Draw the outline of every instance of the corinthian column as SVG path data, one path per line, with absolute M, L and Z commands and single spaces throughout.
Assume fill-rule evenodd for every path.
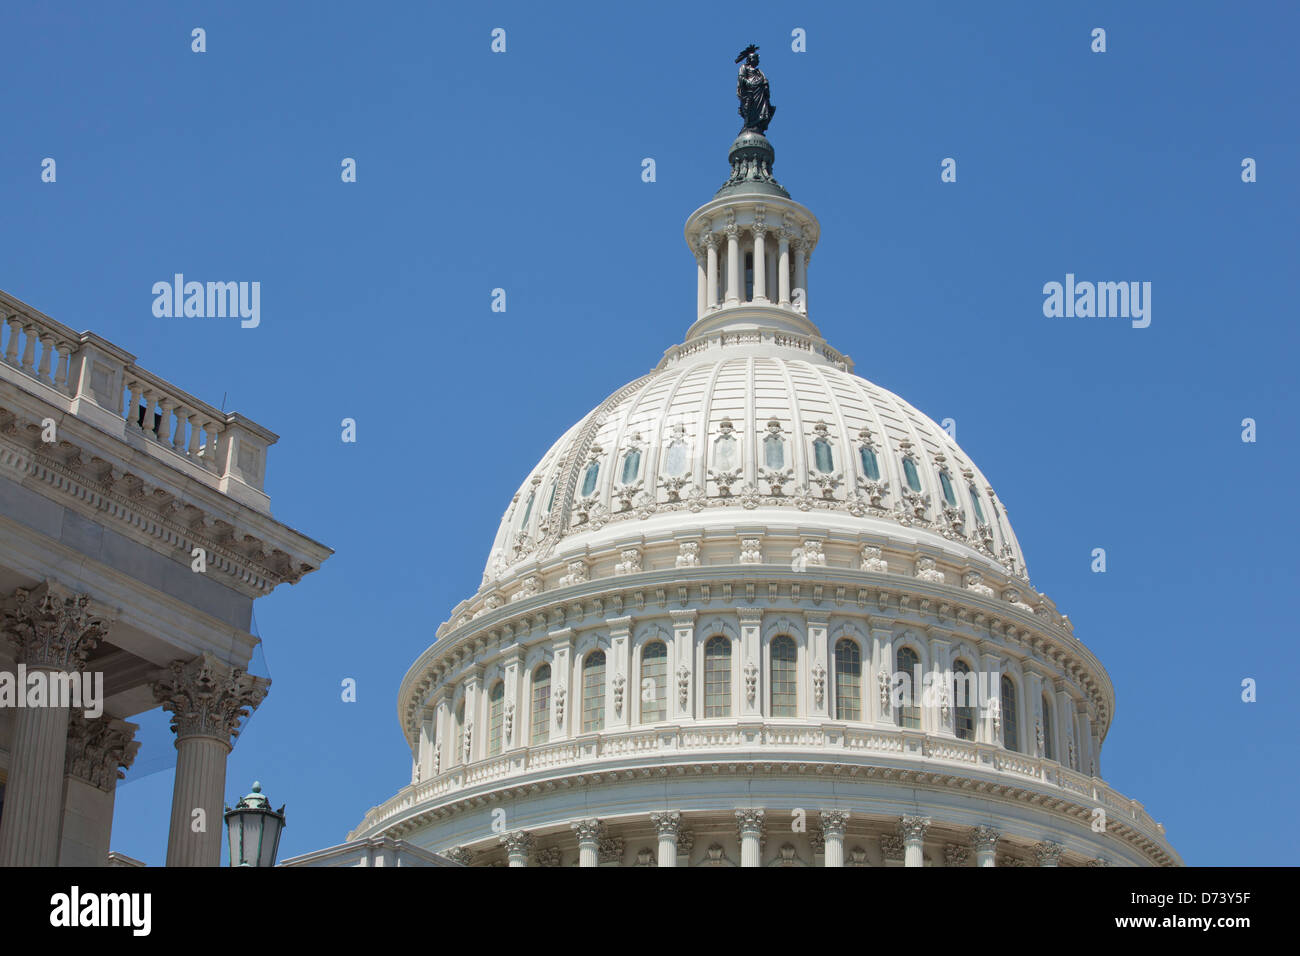
M 1063 849 L 1062 844 L 1052 841 L 1046 841 L 1035 844 L 1033 848 L 1038 867 L 1059 867 L 1059 859 Z
M 679 812 L 650 813 L 650 819 L 657 832 L 658 842 L 657 862 L 659 867 L 675 867 L 677 863 L 677 845 L 681 824 L 681 816 Z
M 59 693 L 43 695 L 43 701 L 29 700 L 27 685 L 15 688 L 25 701 L 15 711 L 3 816 L 0 820 L 0 866 L 57 866 L 69 709 Z M 16 661 L 26 667 L 30 684 L 33 678 L 54 692 L 57 684 L 50 678 L 83 672 L 86 657 L 107 632 L 110 623 L 93 609 L 87 595 L 72 592 L 52 581 L 32 589 L 18 588 L 3 608 L 3 629 L 16 650 Z
M 58 862 L 60 866 L 102 867 L 108 864 L 116 783 L 133 762 L 140 745 L 134 738 L 138 725 L 104 716 L 94 719 L 85 718 L 80 712 L 72 711 L 67 737 L 62 823 Z
M 726 304 L 731 305 L 737 304 L 740 300 L 740 285 L 741 279 L 739 233 L 739 227 L 733 223 L 728 225 L 724 230 L 727 237 L 727 275 Z
M 764 809 L 739 809 L 735 810 L 741 844 L 741 867 L 758 867 L 760 863 L 764 815 Z
M 900 819 L 899 831 L 904 843 L 904 867 L 924 867 L 924 858 L 923 849 L 924 839 L 931 822 L 930 817 L 912 816 L 906 816 Z
M 220 858 L 222 813 L 227 758 L 242 720 L 263 701 L 271 681 L 230 666 L 205 651 L 190 661 L 174 661 L 154 684 L 154 693 L 161 706 L 173 714 L 171 725 L 176 737 L 177 755 L 166 866 L 218 866 Z
M 821 811 L 822 834 L 824 841 L 824 867 L 844 867 L 844 839 L 849 812 L 839 810 Z
M 977 826 L 972 829 L 971 843 L 976 853 L 976 867 L 994 867 L 996 863 L 996 848 L 1000 835 L 999 831 L 991 827 L 985 826 Z
M 604 832 L 603 820 L 595 819 L 586 819 L 571 823 L 571 829 L 575 832 L 578 842 L 580 867 L 597 867 L 599 862 L 599 844 Z
M 521 830 L 504 834 L 498 839 L 506 848 L 509 867 L 527 867 L 531 850 L 534 844 L 534 838 L 531 833 Z

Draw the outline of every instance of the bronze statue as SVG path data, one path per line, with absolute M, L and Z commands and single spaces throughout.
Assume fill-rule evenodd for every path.
M 740 104 L 738 111 L 744 122 L 742 133 L 750 130 L 764 135 L 776 109 L 771 105 L 768 81 L 759 67 L 758 46 L 751 44 L 736 57 L 735 63 L 742 63 L 738 74 L 737 93 Z

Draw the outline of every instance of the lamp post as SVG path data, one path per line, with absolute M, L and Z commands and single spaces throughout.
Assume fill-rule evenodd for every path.
M 278 812 L 271 809 L 269 800 L 262 795 L 260 783 L 254 782 L 251 793 L 240 799 L 234 809 L 227 808 L 223 816 L 227 825 L 230 860 L 230 867 L 274 867 L 281 833 L 286 824 L 283 805 Z

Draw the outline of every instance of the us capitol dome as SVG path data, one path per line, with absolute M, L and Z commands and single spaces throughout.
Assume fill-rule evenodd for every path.
M 767 117 L 748 122 L 730 149 L 731 177 L 686 223 L 685 238 L 696 263 L 696 321 L 650 373 L 620 388 L 564 433 L 519 484 L 494 534 L 479 591 L 456 607 L 401 682 L 397 711 L 413 757 L 411 784 L 366 815 L 349 840 L 391 839 L 474 866 L 987 866 L 1182 865 L 1159 823 L 1100 777 L 1100 752 L 1116 706 L 1110 677 L 1050 598 L 1035 589 L 1002 500 L 972 459 L 941 427 L 898 396 L 854 374 L 850 358 L 824 341 L 810 315 L 809 260 L 819 241 L 819 221 L 774 178 Z

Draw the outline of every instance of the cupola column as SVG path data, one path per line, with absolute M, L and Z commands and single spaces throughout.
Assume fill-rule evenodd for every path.
M 732 222 L 726 227 L 727 245 L 727 275 L 726 304 L 731 305 L 739 304 L 740 298 L 740 281 L 741 277 L 740 262 L 739 226 Z
M 753 258 L 753 302 L 767 303 L 768 299 L 766 283 L 767 273 L 767 265 L 765 257 L 765 237 L 766 227 L 761 220 L 756 220 L 752 227 L 754 237 Z
M 707 292 L 708 280 L 706 264 L 706 258 L 703 245 L 701 245 L 700 250 L 696 255 L 697 269 L 697 318 L 702 318 L 707 308 Z
M 718 303 L 718 281 L 719 277 L 718 244 L 717 235 L 710 232 L 705 235 L 704 241 L 706 252 L 706 311 L 716 307 Z
M 805 239 L 800 238 L 795 240 L 795 271 L 793 299 L 796 310 L 808 315 L 807 296 L 807 264 L 808 244 Z
M 529 856 L 534 844 L 534 836 L 527 831 L 518 830 L 501 835 L 499 842 L 505 846 L 507 853 L 508 867 L 527 867 L 529 862 Z

